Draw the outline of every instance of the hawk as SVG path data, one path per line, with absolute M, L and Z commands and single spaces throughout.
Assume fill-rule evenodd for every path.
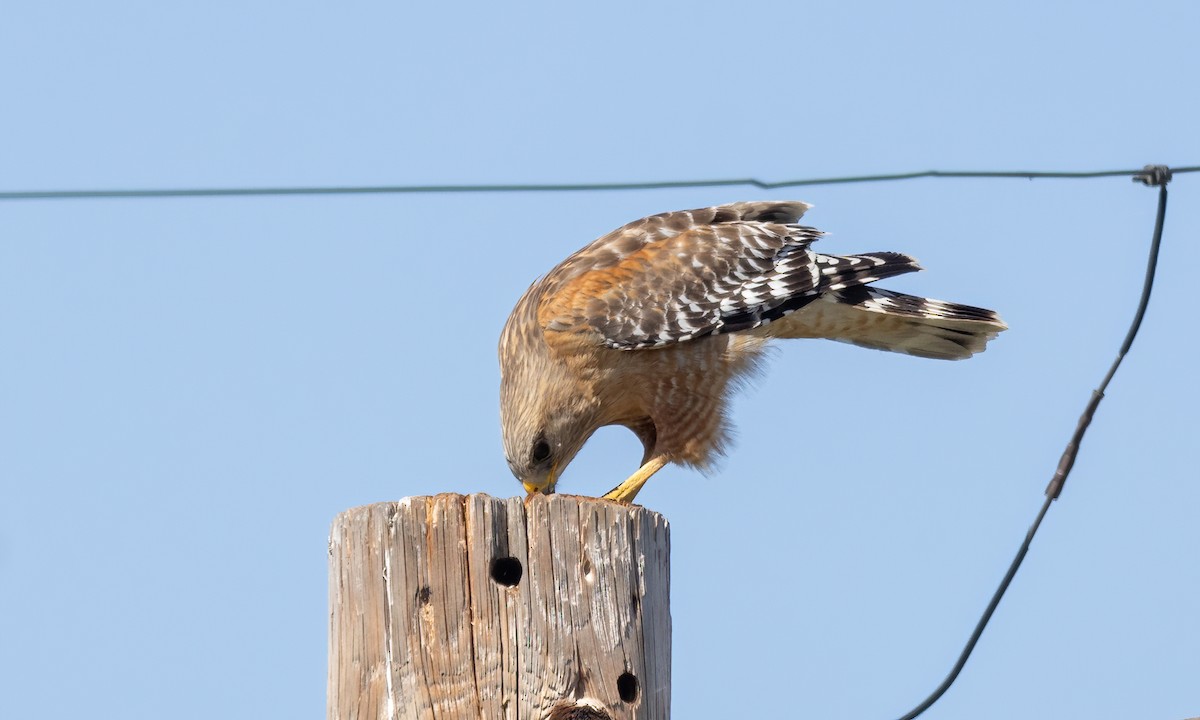
M 502 444 L 510 469 L 529 493 L 553 493 L 558 477 L 597 428 L 620 424 L 634 431 L 645 447 L 640 469 L 603 497 L 629 503 L 652 474 L 671 462 L 703 468 L 723 452 L 727 436 L 726 404 L 732 388 L 755 367 L 767 343 L 775 338 L 827 338 L 870 348 L 957 361 L 979 352 L 1006 326 L 992 310 L 908 295 L 874 287 L 869 283 L 921 269 L 913 257 L 893 251 L 841 256 L 818 253 L 811 247 L 824 233 L 798 222 L 810 206 L 804 202 L 741 202 L 654 215 L 623 226 L 585 246 L 531 285 L 512 310 L 500 339 Z

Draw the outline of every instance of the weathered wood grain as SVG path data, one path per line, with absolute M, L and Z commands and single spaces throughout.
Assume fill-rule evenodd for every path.
M 559 495 L 503 499 L 480 495 L 438 495 L 346 510 L 335 520 L 330 537 L 330 621 L 328 713 L 329 720 L 503 719 L 508 720 L 667 720 L 670 704 L 669 534 L 665 519 L 651 511 L 598 499 Z

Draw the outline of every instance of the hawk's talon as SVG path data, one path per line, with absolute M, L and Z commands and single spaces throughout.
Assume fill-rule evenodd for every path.
M 622 483 L 605 494 L 603 498 L 625 504 L 632 504 L 633 500 L 649 478 L 651 476 L 667 464 L 668 460 L 665 455 L 657 455 L 649 460 L 640 468 Z

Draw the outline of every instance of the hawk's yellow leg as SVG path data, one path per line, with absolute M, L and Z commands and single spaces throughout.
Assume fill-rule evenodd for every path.
M 664 454 L 653 457 L 627 479 L 618 486 L 604 495 L 604 498 L 623 503 L 630 504 L 650 477 L 667 464 L 668 460 Z

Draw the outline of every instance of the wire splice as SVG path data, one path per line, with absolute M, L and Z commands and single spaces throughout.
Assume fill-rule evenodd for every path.
M 1134 175 L 1132 180 L 1148 186 L 1164 186 L 1171 181 L 1173 177 L 1173 173 L 1171 169 L 1164 165 L 1155 165 L 1151 164 L 1145 166 L 1141 172 Z

